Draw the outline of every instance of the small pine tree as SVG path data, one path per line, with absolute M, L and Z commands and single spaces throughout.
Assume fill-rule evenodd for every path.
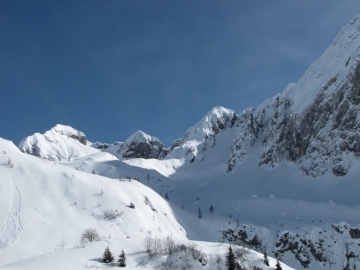
M 166 199 L 169 200 L 168 193 L 166 193 L 165 196 Z
M 200 207 L 198 210 L 198 217 L 201 218 L 202 218 L 202 213 Z
M 268 266 L 269 266 L 269 262 L 266 251 L 264 251 L 263 255 L 264 253 L 264 264 Z
M 211 204 L 209 209 L 210 213 L 213 213 L 214 212 L 214 208 Z
M 278 259 L 277 261 L 275 270 L 282 270 L 282 268 Z
M 226 264 L 228 268 L 228 270 L 234 270 L 236 269 L 236 265 L 235 258 L 231 245 L 229 247 L 229 251 L 226 257 Z
M 109 248 L 109 245 L 105 250 L 102 257 L 101 262 L 106 263 L 112 263 L 114 260 L 114 258 Z
M 118 264 L 119 262 L 119 267 L 126 267 L 126 259 L 124 250 L 122 250 L 121 254 L 119 255 Z

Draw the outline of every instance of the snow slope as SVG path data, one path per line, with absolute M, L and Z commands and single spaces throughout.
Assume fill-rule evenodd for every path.
M 0 139 L 1 165 L 0 169 L 2 177 L 0 184 L 0 219 L 2 230 L 0 241 L 0 259 L 1 265 L 54 251 L 57 247 L 62 238 L 66 238 L 67 246 L 72 247 L 78 244 L 82 231 L 90 226 L 97 229 L 101 236 L 123 238 L 145 238 L 149 230 L 160 237 L 172 236 L 177 239 L 187 239 L 186 232 L 176 220 L 171 206 L 152 190 L 136 181 L 120 181 L 102 177 L 97 175 L 84 173 L 64 166 L 21 153 L 11 142 Z M 111 220 L 104 219 L 104 212 L 112 210 L 122 214 L 117 219 Z M 129 208 L 130 201 L 135 204 L 136 209 Z M 143 203 L 147 196 L 148 204 Z
M 178 206 L 165 200 L 151 189 L 133 179 L 114 179 L 83 171 L 76 165 L 81 163 L 94 168 L 96 164 L 103 164 L 115 162 L 126 163 L 117 159 L 110 153 L 98 153 L 70 162 L 66 166 L 22 153 L 10 142 L 0 138 L 0 173 L 2 177 L 0 183 L 0 221 L 2 225 L 0 243 L 0 269 L 66 269 L 107 268 L 99 259 L 107 245 L 117 256 L 123 248 L 126 252 L 128 269 L 159 269 L 177 265 L 181 268 L 185 265 L 200 269 L 225 269 L 224 257 L 229 246 L 217 243 L 193 242 L 188 240 L 186 231 L 178 222 L 177 212 L 183 212 Z M 177 249 L 173 254 L 169 255 L 161 251 L 155 257 L 145 253 L 144 240 L 147 236 L 163 240 L 169 237 L 175 241 Z M 98 241 L 84 245 L 79 243 L 82 232 L 88 228 L 95 228 L 102 238 Z M 244 266 L 263 265 L 262 254 L 249 250 L 245 254 L 247 261 L 240 260 Z M 180 245 L 196 247 L 201 260 L 193 258 L 189 250 L 179 249 Z M 276 260 L 269 258 L 271 265 L 275 265 Z M 135 209 L 128 207 L 131 203 L 135 204 Z M 284 264 L 284 269 L 290 269 Z
M 42 158 L 58 162 L 66 160 L 71 160 L 94 153 L 99 151 L 92 147 L 90 142 L 87 141 L 85 134 L 71 127 L 58 124 L 50 130 L 42 134 L 37 133 L 22 140 L 19 145 L 19 149 L 23 152 Z

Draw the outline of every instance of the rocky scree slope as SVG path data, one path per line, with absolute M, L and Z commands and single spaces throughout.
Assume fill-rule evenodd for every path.
M 235 140 L 226 163 L 230 172 L 250 153 L 253 146 L 259 141 L 263 149 L 258 164 L 262 166 L 276 167 L 282 159 L 298 164 L 303 174 L 316 177 L 329 171 L 338 176 L 343 176 L 348 173 L 354 160 L 358 159 L 360 151 L 359 119 L 360 87 L 360 36 L 360 19 L 357 17 L 345 27 L 341 31 L 327 50 L 305 73 L 297 84 L 290 84 L 284 92 L 265 102 L 256 108 L 246 110 L 237 117 L 242 124 L 242 130 Z

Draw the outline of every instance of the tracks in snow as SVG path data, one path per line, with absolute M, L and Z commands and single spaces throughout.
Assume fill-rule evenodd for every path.
M 0 248 L 6 248 L 10 246 L 16 242 L 21 236 L 23 229 L 21 222 L 21 217 L 20 213 L 21 209 L 21 194 L 19 190 L 14 177 L 12 167 L 11 169 L 11 176 L 12 176 L 10 180 L 11 184 L 9 208 L 5 221 L 2 227 L 2 235 L 0 239 Z

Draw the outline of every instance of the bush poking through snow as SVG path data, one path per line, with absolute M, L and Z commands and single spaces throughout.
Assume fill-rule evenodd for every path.
M 149 205 L 149 200 L 147 196 L 145 196 L 144 201 L 145 205 Z
M 92 228 L 86 228 L 81 235 L 81 243 L 91 242 L 96 241 L 100 239 L 100 237 L 96 229 Z
M 128 207 L 134 209 L 135 209 L 135 206 L 131 201 Z
M 115 210 L 109 210 L 104 212 L 102 217 L 106 220 L 112 220 L 116 219 L 116 218 L 121 216 L 124 213 L 117 210 L 113 211 Z

